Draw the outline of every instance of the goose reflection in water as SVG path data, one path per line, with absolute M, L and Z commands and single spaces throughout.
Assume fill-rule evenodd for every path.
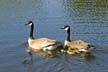
M 43 51 L 42 50 L 38 51 L 35 52 L 35 51 L 31 49 L 27 52 L 29 55 L 29 59 L 24 60 L 23 63 L 24 64 L 29 64 L 29 65 L 33 64 L 33 53 L 35 55 L 39 55 L 37 56 L 48 58 L 48 59 L 59 58 L 59 57 L 62 53 L 60 51 L 56 50 L 51 51 L 47 52 Z
M 38 52 L 35 52 L 31 50 L 31 52 L 29 53 L 29 55 L 30 56 L 29 59 L 27 59 L 23 61 L 23 64 L 28 64 L 28 65 L 32 65 L 34 61 L 33 61 L 33 55 L 31 54 L 38 55 L 40 57 L 48 58 L 48 59 L 54 59 L 54 58 L 62 60 L 65 62 L 64 60 L 66 60 L 64 58 L 68 59 L 70 62 L 72 59 L 74 60 L 75 59 L 77 61 L 77 64 L 80 64 L 82 62 L 79 60 L 82 58 L 85 60 L 85 62 L 87 62 L 87 63 L 95 62 L 95 59 L 96 59 L 95 55 L 93 55 L 92 53 L 81 53 L 79 54 L 79 53 L 78 54 L 68 55 L 69 54 L 61 53 L 57 51 L 51 51 L 51 53 L 49 54 L 47 52 L 44 52 L 44 51 L 38 51 Z M 27 52 L 28 53 L 28 52 Z M 32 54 L 31 53 L 32 53 Z M 77 57 L 77 58 L 76 58 Z

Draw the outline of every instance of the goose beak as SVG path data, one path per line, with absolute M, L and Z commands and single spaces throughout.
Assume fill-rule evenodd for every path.
M 61 28 L 59 29 L 63 29 L 65 28 Z
M 24 24 L 27 25 L 29 24 Z

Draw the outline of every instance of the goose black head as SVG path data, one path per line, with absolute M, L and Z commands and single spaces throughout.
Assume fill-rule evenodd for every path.
M 32 26 L 33 24 L 33 22 L 32 21 L 28 21 L 28 23 L 24 25 Z
M 67 32 L 70 28 L 70 26 L 68 25 L 66 25 L 62 28 L 60 28 L 66 30 Z

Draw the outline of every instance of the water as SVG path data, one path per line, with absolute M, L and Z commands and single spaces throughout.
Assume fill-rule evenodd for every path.
M 0 0 L 0 51 L 0 72 L 108 72 L 108 45 L 108 1 L 106 0 Z M 63 42 L 65 38 L 65 32 L 59 29 L 60 28 L 67 24 L 71 25 L 71 39 L 74 40 L 81 39 L 91 43 L 96 46 L 97 49 L 92 53 L 94 55 L 88 56 L 76 56 L 66 55 L 64 54 L 59 57 L 53 58 L 54 59 L 49 59 L 45 57 L 42 57 L 36 54 L 33 55 L 33 63 L 32 65 L 28 65 L 22 64 L 22 61 L 29 57 L 26 51 L 27 47 L 27 44 L 26 44 L 29 32 L 29 28 L 23 25 L 29 21 L 30 20 L 32 20 L 35 24 L 35 37 L 39 38 L 40 37 L 47 37 L 53 39 L 59 40 L 59 41 Z

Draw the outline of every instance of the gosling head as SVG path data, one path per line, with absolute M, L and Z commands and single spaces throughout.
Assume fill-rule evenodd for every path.
M 32 26 L 33 24 L 33 22 L 32 21 L 28 21 L 28 23 L 24 25 Z
M 71 28 L 70 27 L 69 25 L 66 25 L 62 28 L 60 29 L 65 29 L 63 30 L 67 31 Z

